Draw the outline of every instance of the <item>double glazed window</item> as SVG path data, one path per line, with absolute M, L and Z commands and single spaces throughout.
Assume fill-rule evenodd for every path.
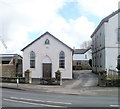
M 35 54 L 32 50 L 30 53 L 30 68 L 35 68 Z
M 65 68 L 65 54 L 62 50 L 59 55 L 59 68 Z

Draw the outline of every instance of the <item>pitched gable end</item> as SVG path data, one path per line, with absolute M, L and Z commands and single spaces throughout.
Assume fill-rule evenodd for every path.
M 21 51 L 23 51 L 28 47 L 38 40 L 40 39 L 47 34 L 49 35 L 64 45 L 72 51 L 74 50 L 67 45 L 58 39 L 50 33 L 48 31 L 46 32 L 39 37 L 35 40 L 22 49 Z

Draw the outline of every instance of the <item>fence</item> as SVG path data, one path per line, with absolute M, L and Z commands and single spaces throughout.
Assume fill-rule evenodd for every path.
M 118 71 L 111 69 L 110 70 L 109 68 L 107 77 L 110 78 L 117 78 L 118 76 Z
M 16 83 L 17 82 L 17 78 L 13 78 L 5 77 L 0 77 L 0 81 L 3 82 L 12 83 Z M 25 78 L 23 77 L 19 77 L 19 83 L 25 83 Z

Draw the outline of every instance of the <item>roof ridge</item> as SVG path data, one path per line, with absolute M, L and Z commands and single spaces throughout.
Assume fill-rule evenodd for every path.
M 110 14 L 104 18 L 103 18 L 94 31 L 90 37 L 92 38 L 93 36 L 98 30 L 104 22 L 108 22 L 109 19 L 120 12 L 120 9 L 119 9 L 115 11 Z

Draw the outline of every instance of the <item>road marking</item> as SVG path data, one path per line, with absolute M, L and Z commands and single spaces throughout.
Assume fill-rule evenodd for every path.
M 51 101 L 45 101 L 51 103 L 63 104 L 73 104 L 71 103 L 63 102 L 59 102 Z
M 109 105 L 112 107 L 120 107 L 120 105 Z
M 39 102 L 48 103 L 61 104 L 71 104 L 73 103 L 63 102 L 59 102 L 53 101 L 49 101 L 37 100 L 33 99 L 21 98 L 13 97 L 9 97 L 12 99 L 17 99 L 20 100 L 18 99 L 24 100 L 26 100 L 29 101 L 27 100 L 32 101 Z
M 60 106 L 52 105 L 43 104 L 33 103 L 23 101 L 19 101 L 8 99 L 4 99 L 2 100 L 14 102 L 18 102 L 26 104 L 37 105 L 49 107 L 63 107 L 66 108 L 64 106 Z

